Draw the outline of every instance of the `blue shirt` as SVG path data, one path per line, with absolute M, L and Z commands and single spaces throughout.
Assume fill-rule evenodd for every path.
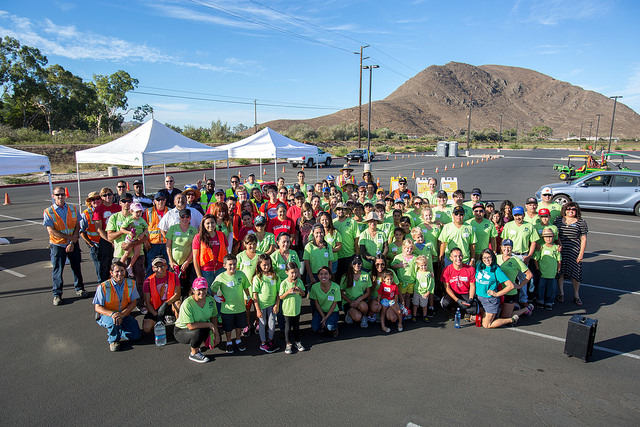
M 103 306 L 105 305 L 105 297 L 102 290 L 102 286 L 98 285 L 96 289 L 95 295 L 92 304 L 97 304 Z M 124 284 L 126 279 L 120 284 L 115 283 L 111 278 L 111 285 L 115 290 L 119 300 L 122 300 L 124 289 Z M 134 282 L 134 286 L 132 286 L 130 297 L 130 300 L 139 299 L 139 295 Z M 121 310 L 123 310 L 127 307 L 121 307 Z
M 477 269 L 475 278 L 476 280 L 476 295 L 486 298 L 490 297 L 487 292 L 490 289 L 498 293 L 498 285 L 509 280 L 509 279 L 499 266 L 495 266 L 495 271 L 492 272 L 490 268 L 481 269 Z
M 67 215 L 70 213 L 68 205 L 65 203 L 61 208 L 55 204 L 51 205 L 55 213 L 62 218 L 63 221 L 66 225 Z M 43 213 L 43 227 L 51 227 L 55 229 L 55 219 L 50 218 L 48 214 Z M 73 230 L 68 231 L 64 230 L 57 230 L 65 233 L 66 234 L 72 234 Z M 55 246 L 64 247 L 68 246 L 65 244 L 55 244 Z M 77 218 L 77 221 L 80 221 L 80 218 Z

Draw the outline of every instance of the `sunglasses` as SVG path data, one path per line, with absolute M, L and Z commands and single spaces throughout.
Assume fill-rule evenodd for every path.
M 362 262 L 352 262 L 352 265 L 362 265 Z
M 485 211 L 481 209 L 477 209 L 472 212 L 477 213 L 482 213 Z
M 575 208 L 567 208 L 566 211 L 572 211 L 577 212 L 577 209 Z
M 166 180 L 165 182 L 167 183 L 174 182 L 174 180 Z
M 118 185 L 117 188 L 126 188 L 126 186 L 122 185 Z
M 53 195 L 57 197 L 61 197 L 65 196 L 65 193 L 54 193 Z
M 122 203 L 132 203 L 132 200 L 128 200 L 122 199 L 119 201 Z
M 106 197 L 113 196 L 113 193 L 108 193 L 101 195 L 101 197 Z
M 462 216 L 465 214 L 463 213 L 457 212 L 459 213 L 453 213 L 454 216 Z

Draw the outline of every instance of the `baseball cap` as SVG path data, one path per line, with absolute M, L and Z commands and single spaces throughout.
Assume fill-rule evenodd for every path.
M 453 209 L 452 213 L 455 214 L 453 215 L 461 213 L 463 214 L 465 213 L 464 208 L 461 207 L 461 206 L 457 206 Z
M 404 202 L 403 198 L 398 198 L 394 200 L 394 203 L 399 203 L 404 204 Z
M 471 193 L 471 195 L 482 195 L 482 193 L 480 189 L 478 188 L 474 188 Z
M 249 173 L 248 176 L 252 176 L 255 177 L 256 176 L 255 173 Z
M 329 181 L 330 180 L 335 180 L 335 177 L 332 175 L 328 175 L 326 179 Z
M 536 198 L 534 197 L 530 197 L 526 199 L 526 204 L 536 204 L 538 203 Z
M 143 184 L 142 180 L 138 179 L 137 179 L 133 181 L 133 185 L 141 185 Z
M 446 191 L 442 190 L 439 190 L 437 194 L 437 198 L 448 198 L 448 195 Z
M 524 215 L 524 208 L 520 206 L 517 206 L 513 208 L 512 213 L 514 215 Z
M 206 289 L 208 288 L 208 284 L 207 280 L 203 277 L 198 277 L 193 281 L 192 286 L 193 289 Z
M 398 183 L 402 183 L 406 184 L 407 183 L 407 179 L 403 177 L 399 179 L 398 182 Z
M 258 216 L 254 218 L 254 225 L 258 226 L 259 225 L 264 225 L 266 221 L 264 216 Z
M 155 200 L 166 200 L 166 196 L 162 193 L 161 192 L 157 192 L 154 197 Z
M 143 209 L 142 205 L 141 204 L 136 202 L 131 205 L 130 209 L 132 212 L 135 211 L 142 211 Z
M 543 208 L 539 210 L 538 213 L 539 216 L 550 216 L 550 212 L 549 209 Z
M 505 239 L 503 240 L 502 241 L 502 245 L 505 246 L 513 246 L 513 243 L 511 239 Z
M 152 264 L 154 266 L 157 264 L 162 263 L 167 264 L 167 262 L 164 257 L 160 256 L 157 256 L 153 259 Z
M 340 203 L 337 203 L 334 209 L 336 210 L 339 209 L 346 209 L 346 205 L 342 202 L 338 202 Z
M 132 195 L 130 193 L 126 193 L 120 198 L 120 202 L 127 201 L 132 201 Z
M 359 255 L 355 255 L 352 260 L 351 262 L 352 266 L 354 264 L 362 264 L 362 257 Z
M 475 203 L 472 208 L 473 209 L 479 208 L 484 209 L 484 205 L 483 204 L 479 202 L 480 203 Z
M 553 194 L 551 187 L 544 187 L 541 192 L 542 195 Z
M 303 198 L 305 197 L 303 193 L 299 191 L 294 194 L 294 198 Z
M 409 199 L 412 197 L 407 193 L 406 193 L 402 195 L 402 198 L 405 199 Z
M 495 207 L 494 203 L 492 202 L 487 202 L 485 206 L 488 207 Z
M 181 209 L 179 212 L 179 216 L 182 218 L 189 217 L 191 217 L 191 213 L 190 209 L 186 208 L 185 209 Z
M 220 193 L 225 194 L 225 190 L 221 188 L 219 188 L 215 190 L 215 194 L 219 194 Z

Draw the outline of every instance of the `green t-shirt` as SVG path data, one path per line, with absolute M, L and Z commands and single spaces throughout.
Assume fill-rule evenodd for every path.
M 117 212 L 109 217 L 107 225 L 104 231 L 111 231 L 118 232 L 127 221 L 129 218 L 129 216 L 124 216 L 121 212 Z M 114 245 L 114 251 L 113 258 L 121 258 L 124 254 L 125 251 L 121 248 L 125 240 L 126 236 L 127 235 L 123 234 L 117 238 L 113 241 Z M 143 254 L 144 252 L 144 245 L 140 245 L 140 253 Z
M 523 221 L 534 225 L 539 221 L 539 218 L 537 214 L 532 217 L 529 217 L 527 213 L 528 212 L 525 212 Z
M 204 307 L 200 307 L 196 301 L 191 297 L 186 298 L 181 305 L 178 318 L 175 323 L 175 327 L 183 329 L 187 328 L 187 325 L 191 323 L 208 322 L 213 318 L 217 317 L 218 313 L 214 298 L 208 295 L 207 294 L 205 301 Z
M 286 266 L 289 262 L 295 262 L 300 270 L 301 264 L 299 258 L 297 254 L 294 250 L 289 250 L 288 253 L 289 254 L 287 260 L 285 260 L 278 249 L 271 254 L 272 265 L 280 281 L 287 279 Z
M 420 217 L 420 213 L 416 213 L 415 210 L 410 210 L 404 214 L 404 216 L 408 216 L 410 218 L 412 227 L 418 226 L 422 221 Z
M 345 273 L 342 278 L 340 286 L 341 290 L 344 291 L 345 296 L 351 301 L 355 300 L 361 296 L 365 293 L 367 288 L 371 288 L 372 284 L 369 273 L 361 272 L 360 277 L 357 279 L 354 278 L 354 282 L 351 286 L 347 286 L 347 277 Z
M 302 298 L 299 293 L 293 293 L 282 298 L 282 313 L 284 316 L 291 317 L 299 315 L 301 311 L 301 306 Z M 304 291 L 304 285 L 300 279 L 297 279 L 296 282 L 290 282 L 287 278 L 280 283 L 279 290 L 279 295 L 283 296 L 288 290 L 296 286 Z
M 137 219 L 134 218 L 133 215 L 129 215 L 124 221 L 122 225 L 125 229 L 129 230 L 133 226 L 136 233 L 136 237 L 139 237 L 148 227 L 147 222 L 141 217 Z
M 337 254 L 339 259 L 353 256 L 355 253 L 355 240 L 359 233 L 357 225 L 354 220 L 350 218 L 347 218 L 342 221 L 336 220 L 333 221 L 334 228 L 340 233 L 342 240 L 342 246 L 340 250 Z
M 167 231 L 166 236 L 167 240 L 171 240 L 171 254 L 173 259 L 180 265 L 185 262 L 191 253 L 192 247 L 192 241 L 197 233 L 197 229 L 191 226 L 189 226 L 187 231 L 183 232 L 180 227 L 180 224 L 173 224 Z
M 557 273 L 558 261 L 561 261 L 561 254 L 557 245 L 553 244 L 552 246 L 542 245 L 541 248 L 534 253 L 534 259 L 538 261 L 541 277 L 549 279 L 555 278 Z
M 264 274 L 260 277 L 257 276 L 253 277 L 252 294 L 257 292 L 259 305 L 261 309 L 272 306 L 276 303 L 276 298 L 278 294 L 278 287 L 279 281 L 277 276 L 271 277 Z
M 252 191 L 255 188 L 259 190 L 260 190 L 260 184 L 256 182 L 255 182 L 252 184 L 248 182 L 245 182 L 243 185 L 247 191 L 247 192 L 249 195 L 249 197 L 251 197 Z
M 416 272 L 416 285 L 413 290 L 422 296 L 428 292 L 433 293 L 435 287 L 435 283 L 433 273 L 430 271 L 422 271 L 420 270 Z
M 359 244 L 364 246 L 367 251 L 369 256 L 375 256 L 383 252 L 384 244 L 387 240 L 387 235 L 382 231 L 378 230 L 375 236 L 372 236 L 370 231 L 368 227 L 359 235 Z M 371 262 L 363 258 L 363 267 L 368 270 L 371 270 Z
M 544 245 L 544 239 L 542 236 L 542 232 L 545 228 L 549 228 L 553 229 L 554 237 L 553 241 L 556 241 L 558 238 L 558 229 L 556 225 L 550 224 L 545 226 L 540 222 L 538 221 L 534 226 L 535 229 L 539 236 L 539 238 L 538 242 L 541 246 Z
M 391 263 L 391 267 L 395 269 L 398 278 L 403 285 L 415 283 L 416 263 L 416 256 L 411 255 L 411 259 L 407 260 L 403 254 L 396 255 Z M 403 263 L 409 264 L 405 267 L 399 267 Z
M 419 248 L 416 242 L 415 247 L 413 253 L 416 257 L 420 255 L 424 255 L 427 259 L 428 270 L 434 272 L 433 265 L 433 258 L 437 256 L 438 251 L 437 250 L 437 245 L 436 245 L 429 241 L 425 241 L 422 248 Z
M 254 259 L 249 258 L 246 250 L 241 252 L 237 256 L 237 269 L 245 274 L 245 275 L 250 282 L 252 282 L 256 269 L 258 261 L 259 256 L 261 252 L 257 251 L 253 258 Z
M 336 302 L 336 305 L 333 312 L 338 311 L 338 306 L 337 302 L 341 301 L 341 293 L 340 288 L 335 282 L 330 282 L 330 287 L 327 293 L 323 292 L 321 288 L 321 282 L 316 282 L 311 288 L 309 298 L 313 300 L 317 300 L 323 312 L 328 313 L 329 310 L 334 302 Z
M 265 232 L 265 236 L 262 240 L 258 240 L 257 248 L 257 252 L 262 253 L 267 253 L 268 251 L 271 247 L 273 244 L 275 247 L 275 237 L 273 233 Z M 257 233 L 255 237 L 258 237 Z
M 326 266 L 331 268 L 332 254 L 332 248 L 331 244 L 327 243 L 326 247 L 322 248 L 318 247 L 310 240 L 305 247 L 303 255 L 303 260 L 310 262 L 311 272 L 315 275 L 321 267 Z
M 398 245 L 395 242 L 395 240 L 392 240 L 389 244 L 389 250 L 387 255 L 387 259 L 390 261 L 394 259 L 396 255 L 401 254 L 402 252 L 402 244 Z
M 429 228 L 422 222 L 416 226 L 421 227 L 425 241 L 430 241 L 434 243 L 434 245 L 437 244 L 437 240 L 442 229 L 436 224 L 431 224 L 431 228 Z
M 390 222 L 385 222 L 378 224 L 377 229 L 383 232 L 388 236 L 392 236 L 393 235 L 393 231 L 395 228 L 393 225 L 393 220 L 392 218 Z
M 475 247 L 475 255 L 479 255 L 483 250 L 489 248 L 490 239 L 497 237 L 497 232 L 495 226 L 492 222 L 487 219 L 483 219 L 481 223 L 478 223 L 475 218 L 468 220 L 467 222 L 473 229 L 475 233 L 477 241 Z M 495 250 L 497 248 L 491 248 Z
M 325 233 L 324 237 L 326 242 L 331 245 L 332 248 L 331 259 L 333 261 L 337 261 L 338 259 L 338 252 L 334 252 L 333 249 L 334 248 L 336 247 L 338 243 L 342 243 L 342 238 L 339 231 L 335 230 L 333 234 Z
M 452 222 L 452 209 L 449 205 L 442 209 L 436 206 L 432 208 L 433 215 L 434 221 L 439 221 L 443 224 L 447 224 Z
M 429 193 L 430 190 L 427 190 L 427 191 L 420 194 L 420 197 L 427 201 L 429 205 L 433 206 L 437 205 L 437 191 L 432 192 L 434 193 Z
M 463 224 L 460 228 L 456 227 L 454 223 L 448 223 L 443 228 L 439 236 L 439 241 L 448 243 L 447 244 L 445 256 L 449 258 L 450 251 L 454 248 L 459 248 L 462 250 L 463 260 L 464 263 L 468 263 L 470 259 L 470 245 L 478 242 L 473 228 L 467 224 Z
M 518 226 L 515 221 L 510 221 L 505 225 L 501 234 L 501 239 L 511 239 L 513 242 L 513 253 L 528 253 L 529 251 L 531 242 L 536 242 L 539 240 L 539 236 L 532 223 L 523 222 L 521 226 Z
M 245 312 L 245 289 L 250 289 L 251 285 L 245 274 L 240 271 L 236 271 L 235 275 L 232 276 L 225 272 L 224 272 L 217 276 L 211 286 L 211 290 L 214 294 L 219 291 L 225 299 L 221 307 L 221 313 L 226 314 L 235 314 Z
M 550 224 L 553 224 L 556 218 L 560 216 L 562 207 L 559 203 L 552 202 L 547 206 L 542 202 L 541 201 L 538 205 L 538 211 L 541 209 L 545 208 L 549 210 L 550 212 Z
M 507 276 L 511 282 L 515 285 L 517 277 L 519 273 L 524 273 L 529 269 L 519 258 L 512 256 L 508 260 L 504 261 L 502 255 L 498 255 L 497 260 L 498 264 L 502 270 Z M 518 290 L 514 288 L 506 294 L 511 295 L 516 295 L 518 292 Z

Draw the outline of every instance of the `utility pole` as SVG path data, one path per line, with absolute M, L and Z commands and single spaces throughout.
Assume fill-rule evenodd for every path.
M 581 125 L 579 137 L 579 141 L 581 140 L 582 136 L 583 126 L 584 122 L 581 122 Z
M 614 99 L 614 105 L 613 109 L 612 120 L 610 130 L 609 143 L 608 152 L 612 152 L 611 151 L 612 133 L 614 124 L 616 107 L 618 97 L 619 98 L 623 98 L 623 96 L 612 96 L 609 98 Z
M 503 115 L 500 115 L 500 129 L 499 133 L 500 133 L 499 139 L 499 143 L 498 148 L 499 149 L 501 148 L 502 140 L 502 127 Z
M 590 121 L 589 124 L 590 124 L 589 131 L 589 135 L 587 139 L 589 141 L 590 141 L 592 128 L 592 121 Z
M 254 99 L 254 133 L 257 133 L 257 100 Z
M 468 120 L 467 139 L 467 150 L 470 150 L 470 133 L 471 113 L 472 101 L 473 99 L 472 92 L 470 92 L 470 98 L 469 107 Z
M 597 114 L 597 123 L 595 139 L 595 143 L 597 146 L 598 140 L 598 135 L 599 127 L 600 117 L 603 115 L 601 114 Z
M 362 67 L 369 70 L 370 78 L 369 96 L 368 111 L 368 124 L 367 147 L 367 163 L 371 164 L 370 151 L 370 142 L 371 120 L 371 104 L 372 82 L 372 70 L 375 68 L 379 68 L 379 65 L 370 65 Z
M 516 137 L 515 142 L 517 145 L 518 139 L 518 132 L 519 126 L 519 122 L 517 119 L 516 124 Z
M 354 54 L 359 54 L 360 56 L 359 84 L 359 109 L 358 132 L 358 148 L 361 148 L 361 141 L 362 119 L 362 108 L 361 110 L 362 102 L 362 80 L 363 60 L 369 57 L 363 57 L 363 49 L 369 47 L 369 45 L 359 47 L 361 52 L 354 52 Z

